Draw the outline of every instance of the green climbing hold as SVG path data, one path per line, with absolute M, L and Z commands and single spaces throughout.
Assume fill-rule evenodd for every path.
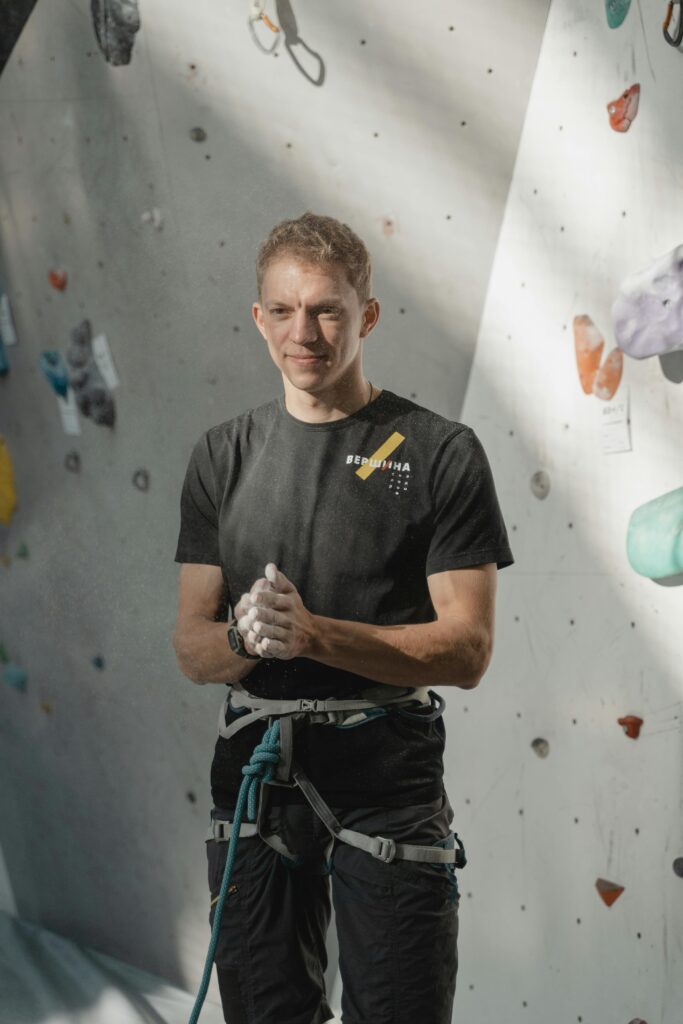
M 605 0 L 605 5 L 608 24 L 610 28 L 617 28 L 621 26 L 628 14 L 632 0 Z
M 651 579 L 661 579 L 683 573 L 683 487 L 664 494 L 634 510 L 630 518 L 627 533 L 627 554 L 629 562 L 635 572 Z
M 4 644 L 0 642 L 0 663 L 7 663 L 9 660 Z
M 18 549 L 15 557 L 20 558 L 29 558 L 29 551 L 28 546 L 23 542 Z
M 16 664 L 8 663 L 3 670 L 3 678 L 6 684 L 11 687 L 20 691 L 26 691 L 27 673 Z

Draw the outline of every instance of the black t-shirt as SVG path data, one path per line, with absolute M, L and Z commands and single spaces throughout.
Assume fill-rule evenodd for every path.
M 224 606 L 234 607 L 272 560 L 293 583 L 310 613 L 384 626 L 437 620 L 426 581 L 429 574 L 493 562 L 500 568 L 514 564 L 488 460 L 475 431 L 385 389 L 369 404 L 341 420 L 310 424 L 291 415 L 282 396 L 206 430 L 193 448 L 182 489 L 180 532 L 174 561 L 220 565 L 224 582 Z M 427 723 L 391 712 L 349 729 L 317 724 L 297 729 L 293 756 L 328 803 L 336 807 L 393 806 L 431 801 L 441 796 L 445 734 L 443 718 Z M 261 697 L 345 697 L 377 684 L 376 680 L 302 657 L 293 659 L 263 658 L 241 683 L 249 692 Z M 233 808 L 243 779 L 241 771 L 268 726 L 266 719 L 246 727 L 229 740 L 217 739 L 211 774 L 212 795 L 215 806 Z M 299 790 L 273 789 L 292 802 L 307 802 Z M 239 714 L 228 710 L 228 723 Z M 415 687 L 429 684 L 416 678 Z

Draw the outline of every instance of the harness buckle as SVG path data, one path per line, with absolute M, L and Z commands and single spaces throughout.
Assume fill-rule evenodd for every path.
M 318 712 L 318 700 L 302 698 L 300 702 L 300 710 L 310 712 Z
M 386 838 L 378 836 L 374 837 L 379 843 L 379 849 L 370 851 L 374 857 L 386 863 L 393 861 L 396 853 L 396 842 L 391 838 Z

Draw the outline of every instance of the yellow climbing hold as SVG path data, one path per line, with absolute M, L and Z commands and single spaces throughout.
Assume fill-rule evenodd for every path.
M 10 524 L 16 505 L 16 494 L 14 484 L 14 477 L 12 461 L 9 451 L 3 437 L 0 435 L 0 523 Z

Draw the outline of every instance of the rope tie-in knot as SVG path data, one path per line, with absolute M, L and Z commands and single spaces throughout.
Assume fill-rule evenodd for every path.
M 266 732 L 260 743 L 255 747 L 248 764 L 242 767 L 242 773 L 247 781 L 248 813 L 248 820 L 254 821 L 256 817 L 256 798 L 260 782 L 268 782 L 273 778 L 275 767 L 280 759 L 280 742 L 279 737 L 280 723 L 277 719 Z

